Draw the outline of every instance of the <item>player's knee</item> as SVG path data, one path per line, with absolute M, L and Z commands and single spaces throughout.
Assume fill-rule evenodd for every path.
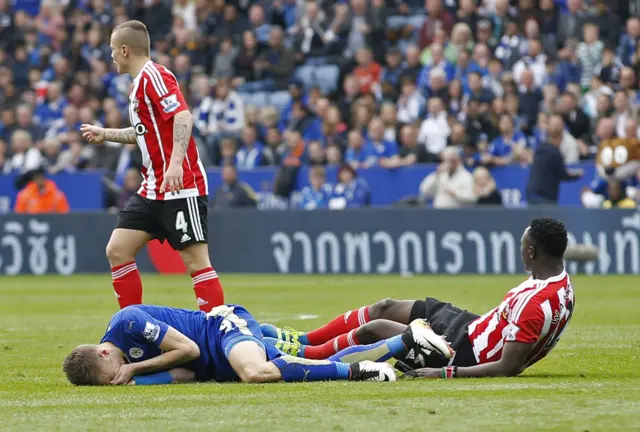
M 127 249 L 124 245 L 116 243 L 109 242 L 106 247 L 106 255 L 108 260 L 112 267 L 124 264 L 129 262 L 134 259 L 133 255 Z
M 180 252 L 181 257 L 188 273 L 192 274 L 200 270 L 211 266 L 206 245 L 200 244 L 195 244 Z
M 385 338 L 382 336 L 381 327 L 382 321 L 373 320 L 358 328 L 356 332 L 356 336 L 358 340 L 361 344 L 369 344 L 377 342 Z
M 386 298 L 377 302 L 369 307 L 369 316 L 371 320 L 382 319 L 388 319 L 389 313 L 399 302 L 396 300 L 390 298 Z

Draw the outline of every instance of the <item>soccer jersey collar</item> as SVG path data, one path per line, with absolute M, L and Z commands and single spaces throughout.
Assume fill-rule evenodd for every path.
M 149 61 L 145 63 L 140 71 L 137 76 L 133 79 L 134 84 L 138 82 L 141 78 L 143 73 L 149 64 L 152 64 L 152 62 L 150 59 Z

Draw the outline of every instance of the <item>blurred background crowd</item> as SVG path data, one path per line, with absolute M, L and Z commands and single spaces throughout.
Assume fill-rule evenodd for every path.
M 131 18 L 145 22 L 151 35 L 153 60 L 170 68 L 178 79 L 195 119 L 194 131 L 205 166 L 221 166 L 224 183 L 209 201 L 219 207 L 256 206 L 257 198 L 251 188 L 238 180 L 238 172 L 269 166 L 281 167 L 274 192 L 287 198 L 293 193 L 292 180 L 300 166 L 309 165 L 309 186 L 293 194 L 290 206 L 309 209 L 367 206 L 370 201 L 371 188 L 358 177 L 358 171 L 375 166 L 391 170 L 422 163 L 438 164 L 406 203 L 451 207 L 502 203 L 490 170 L 507 165 L 531 166 L 526 192 L 529 204 L 553 204 L 557 199 L 559 182 L 580 178 L 583 172 L 565 167 L 583 161 L 595 161 L 602 140 L 625 139 L 637 146 L 640 66 L 640 1 L 592 0 L 234 0 L 0 0 L 0 175 L 35 173 L 22 195 L 21 212 L 40 195 L 64 210 L 61 193 L 46 175 L 102 168 L 109 198 L 107 206 L 117 208 L 138 188 L 141 157 L 135 146 L 110 143 L 94 147 L 83 142 L 79 132 L 81 122 L 113 128 L 129 127 L 126 113 L 131 77 L 117 75 L 110 58 L 109 37 L 113 27 Z M 623 182 L 595 179 L 592 191 L 599 207 L 635 207 L 640 170 Z M 326 166 L 340 167 L 335 185 L 327 181 Z

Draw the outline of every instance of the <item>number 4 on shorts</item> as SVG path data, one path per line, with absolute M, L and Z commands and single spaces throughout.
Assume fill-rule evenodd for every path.
M 184 233 L 187 233 L 188 225 L 188 224 L 185 219 L 184 213 L 183 211 L 179 211 L 176 216 L 175 227 L 176 230 L 181 231 Z

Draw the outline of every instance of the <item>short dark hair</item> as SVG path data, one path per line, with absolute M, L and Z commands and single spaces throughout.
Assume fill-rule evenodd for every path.
M 533 241 L 534 245 L 547 255 L 554 258 L 563 258 L 568 242 L 567 231 L 563 222 L 553 218 L 545 217 L 533 218 L 529 226 L 529 236 Z
M 77 386 L 99 385 L 97 364 L 98 360 L 97 351 L 94 346 L 86 345 L 80 345 L 71 352 L 65 359 L 63 365 L 63 370 L 66 375 L 68 380 L 73 384 Z

